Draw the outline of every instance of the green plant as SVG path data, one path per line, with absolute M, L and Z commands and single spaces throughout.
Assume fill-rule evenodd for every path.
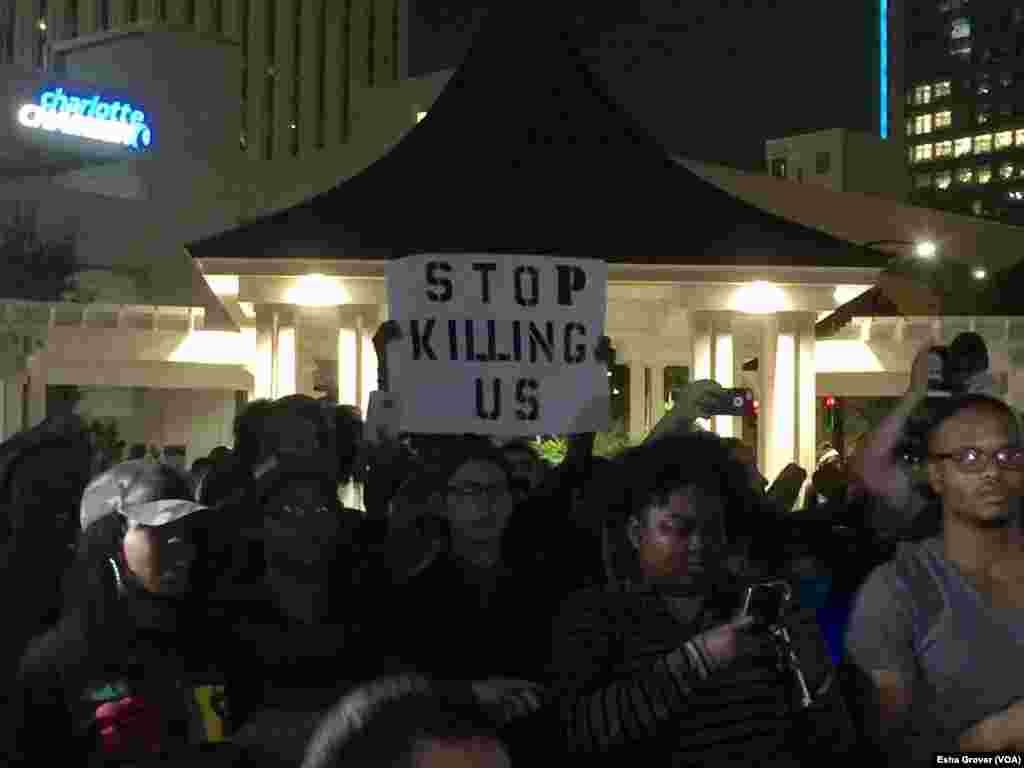
M 611 458 L 621 453 L 637 443 L 631 440 L 623 422 L 618 420 L 611 425 L 610 431 L 596 433 L 593 455 Z
M 562 437 L 549 437 L 549 438 L 531 442 L 531 444 L 542 459 L 548 463 L 555 466 L 559 465 L 565 459 L 568 449 L 568 442 L 566 438 Z

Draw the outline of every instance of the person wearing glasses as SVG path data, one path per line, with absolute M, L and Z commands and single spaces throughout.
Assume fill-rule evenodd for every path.
M 934 764 L 933 755 L 941 751 L 999 751 L 1024 749 L 1024 667 L 1016 662 L 1024 645 L 1024 553 L 1020 523 L 1020 507 L 1024 483 L 1024 449 L 1017 417 L 1003 401 L 981 395 L 966 395 L 935 404 L 937 414 L 927 435 L 925 467 L 928 482 L 942 509 L 942 534 L 917 543 L 903 544 L 893 560 L 873 570 L 857 596 L 847 636 L 847 649 L 852 661 L 873 681 L 876 696 L 870 697 L 865 722 L 876 744 L 894 764 L 905 765 L 919 760 Z

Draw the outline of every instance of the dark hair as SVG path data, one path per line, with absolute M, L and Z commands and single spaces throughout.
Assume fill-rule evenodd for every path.
M 950 398 L 936 399 L 935 403 L 930 403 L 928 422 L 923 442 L 927 445 L 945 422 L 964 411 L 971 409 L 979 409 L 1001 414 L 1005 416 L 1012 434 L 1011 439 L 1020 440 L 1020 425 L 1014 410 L 1002 400 L 987 395 L 977 394 L 969 394 Z
M 216 464 L 212 459 L 204 457 L 199 457 L 191 464 L 190 472 L 194 474 L 198 473 L 202 471 L 211 469 Z
M 756 507 L 756 497 L 750 489 L 744 467 L 732 456 L 733 446 L 712 433 L 697 432 L 668 437 L 630 449 L 614 460 L 613 474 L 623 491 L 613 497 L 625 514 L 619 517 L 624 521 L 633 516 L 639 517 L 653 506 L 665 503 L 674 492 L 691 485 L 722 498 L 725 503 L 726 533 L 729 538 L 751 533 L 748 523 Z
M 303 768 L 340 768 L 344 766 L 392 766 L 403 768 L 413 767 L 418 747 L 435 740 L 446 741 L 484 737 L 498 740 L 497 725 L 481 706 L 468 684 L 433 682 L 416 675 L 401 675 L 380 679 L 355 688 L 324 718 L 307 747 Z
M 470 462 L 485 462 L 498 466 L 505 476 L 506 482 L 510 484 L 512 479 L 512 469 L 509 461 L 501 451 L 493 446 L 489 440 L 475 436 L 466 436 L 458 440 L 452 441 L 443 457 L 437 476 L 441 489 L 445 488 L 452 477 L 460 467 Z
M 273 401 L 266 399 L 258 399 L 249 402 L 235 418 L 233 429 L 235 440 L 235 451 L 244 465 L 249 467 L 254 466 L 265 458 L 266 425 L 274 405 Z

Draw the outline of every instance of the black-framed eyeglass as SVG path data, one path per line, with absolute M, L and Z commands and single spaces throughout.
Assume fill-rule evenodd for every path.
M 1003 447 L 991 453 L 978 448 L 966 447 L 954 452 L 940 453 L 929 453 L 929 458 L 953 461 L 960 470 L 969 473 L 981 472 L 988 468 L 993 460 L 1000 469 L 1011 471 L 1024 471 L 1024 447 Z

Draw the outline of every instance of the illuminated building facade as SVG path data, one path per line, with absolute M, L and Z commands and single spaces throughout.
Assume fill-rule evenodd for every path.
M 1007 0 L 907 0 L 905 44 L 906 73 L 904 133 L 907 141 L 906 160 L 912 176 L 913 198 L 918 204 L 978 216 L 994 217 L 1016 225 L 1024 222 L 1024 3 Z

